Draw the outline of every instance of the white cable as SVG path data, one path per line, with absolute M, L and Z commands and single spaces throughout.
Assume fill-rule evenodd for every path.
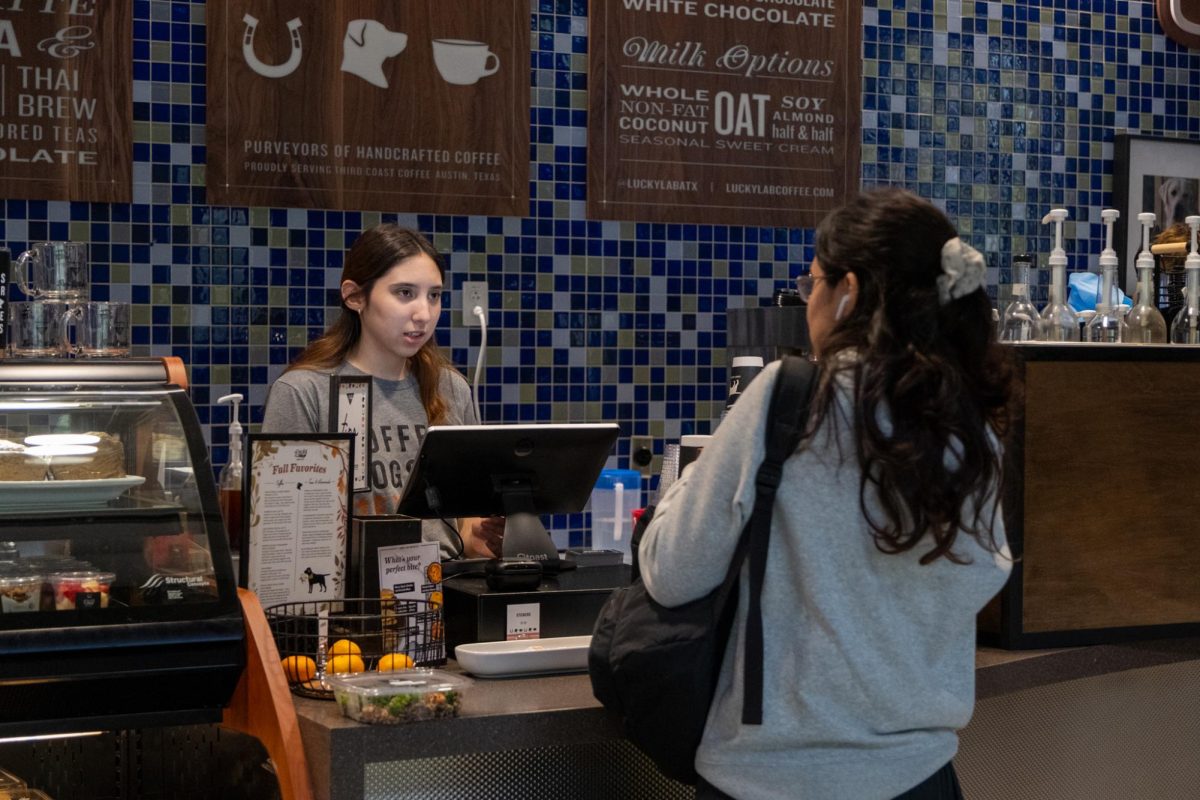
M 481 330 L 481 340 L 475 368 L 473 383 L 473 402 L 478 424 L 483 423 L 480 407 L 479 396 L 479 378 L 486 348 L 487 338 L 486 316 L 481 306 L 477 305 L 472 309 L 472 314 L 479 319 Z

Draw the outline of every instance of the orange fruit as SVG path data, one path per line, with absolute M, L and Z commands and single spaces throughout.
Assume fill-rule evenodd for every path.
M 302 683 L 310 680 L 316 675 L 316 664 L 314 660 L 306 656 L 293 655 L 285 658 L 281 662 L 284 673 L 289 683 Z
M 392 653 L 383 656 L 380 660 L 377 667 L 377 671 L 382 672 L 409 669 L 413 667 L 415 663 L 411 657 L 404 653 Z
M 331 657 L 327 663 L 328 672 L 335 674 L 359 673 L 365 671 L 365 666 L 361 657 L 356 654 L 342 654 Z
M 348 655 L 352 655 L 361 656 L 361 648 L 355 643 L 346 639 L 341 639 L 334 642 L 329 648 L 327 652 L 327 656 Z

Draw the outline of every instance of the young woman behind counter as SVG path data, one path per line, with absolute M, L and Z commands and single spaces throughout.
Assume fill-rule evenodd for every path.
M 329 431 L 330 374 L 372 376 L 372 408 L 369 491 L 354 494 L 354 515 L 395 514 L 425 429 L 431 425 L 478 424 L 467 382 L 440 352 L 433 337 L 441 311 L 445 270 L 444 261 L 432 244 L 417 232 L 387 222 L 362 232 L 348 251 L 340 282 L 342 313 L 320 338 L 314 340 L 273 384 L 268 395 L 261 431 L 280 433 L 301 433 Z M 439 543 L 443 557 L 498 557 L 504 522 L 499 519 L 462 519 L 460 534 L 439 520 L 424 520 L 422 538 Z

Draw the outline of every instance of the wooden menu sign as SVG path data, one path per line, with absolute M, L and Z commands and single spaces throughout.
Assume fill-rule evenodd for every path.
M 7 0 L 0 4 L 0 194 L 6 197 L 95 202 L 127 202 L 131 201 L 132 139 L 132 3 L 115 0 Z
M 210 203 L 496 215 L 527 214 L 529 178 L 529 0 L 220 0 L 208 3 L 208 141 L 207 198 Z
M 590 19 L 588 213 L 592 218 L 800 227 L 812 226 L 859 188 L 860 130 L 861 3 L 844 0 L 592 0 Z

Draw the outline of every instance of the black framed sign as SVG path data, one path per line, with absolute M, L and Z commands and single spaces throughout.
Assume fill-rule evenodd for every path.
M 264 606 L 286 602 L 339 599 L 344 598 L 349 527 L 351 520 L 350 488 L 353 480 L 354 438 L 353 433 L 273 434 L 252 433 L 247 436 L 244 485 L 244 534 L 240 563 L 239 583 L 257 594 Z
M 1200 213 L 1200 141 L 1133 135 L 1119 135 L 1114 138 L 1113 204 L 1122 213 L 1115 232 L 1115 247 L 1123 265 L 1122 288 L 1131 295 L 1137 281 L 1135 265 L 1137 253 L 1141 245 L 1141 227 L 1137 217 L 1140 212 L 1153 212 L 1157 219 L 1151 237 L 1177 223 L 1182 223 L 1187 216 Z
M 371 422 L 372 388 L 372 377 L 364 375 L 330 375 L 330 396 L 329 429 L 341 433 L 352 433 L 356 434 L 355 443 L 354 477 L 352 490 L 356 492 L 369 490 L 369 451 L 368 440 Z

